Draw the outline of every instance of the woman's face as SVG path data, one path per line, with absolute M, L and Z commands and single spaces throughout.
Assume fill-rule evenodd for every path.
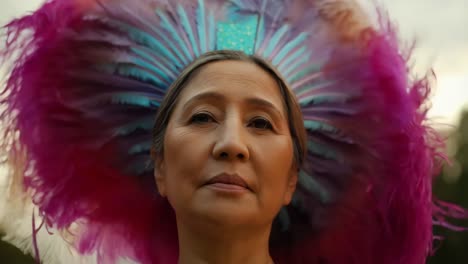
M 210 223 L 219 223 L 225 225 L 261 225 L 270 224 L 282 206 L 288 204 L 295 189 L 297 178 L 296 170 L 293 166 L 293 146 L 283 101 L 278 85 L 274 78 L 252 62 L 227 60 L 210 63 L 202 67 L 181 92 L 169 122 L 165 136 L 163 158 L 157 163 L 156 176 L 159 192 L 168 199 L 175 211 L 178 220 L 200 220 Z

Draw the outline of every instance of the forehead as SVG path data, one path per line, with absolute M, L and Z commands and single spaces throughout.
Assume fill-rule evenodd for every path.
M 181 95 L 181 101 L 188 100 L 192 97 L 205 92 L 217 92 L 222 94 L 229 98 L 234 98 L 238 99 L 255 97 L 264 99 L 269 101 L 281 109 L 283 108 L 283 100 L 277 80 L 268 72 L 259 66 L 252 62 L 231 60 L 226 60 L 209 63 L 201 67 L 195 75 L 187 84 Z

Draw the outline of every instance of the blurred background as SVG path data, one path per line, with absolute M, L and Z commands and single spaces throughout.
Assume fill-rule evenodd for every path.
M 415 75 L 423 75 L 432 68 L 437 76 L 437 81 L 432 97 L 431 119 L 438 124 L 436 128 L 447 138 L 447 152 L 452 160 L 452 164 L 445 166 L 441 174 L 437 179 L 434 188 L 435 195 L 444 200 L 456 203 L 468 209 L 468 28 L 468 0 L 449 0 L 445 1 L 435 0 L 375 0 L 384 4 L 392 18 L 398 26 L 402 41 L 409 43 L 415 39 L 417 44 L 411 64 Z M 433 257 L 429 259 L 428 264 L 468 264 L 468 232 L 455 232 L 435 228 L 436 234 L 443 237 L 441 241 L 436 241 L 435 245 L 438 249 Z M 8 21 L 20 15 L 36 9 L 44 0 L 1 0 L 0 7 L 0 24 L 3 25 Z M 31 257 L 25 255 L 8 244 L 0 241 L 0 263 L 11 264 L 34 263 Z M 372 13 L 372 0 L 357 0 Z M 457 223 L 468 225 L 467 221 Z M 2 176 L 0 172 L 0 184 L 2 184 Z

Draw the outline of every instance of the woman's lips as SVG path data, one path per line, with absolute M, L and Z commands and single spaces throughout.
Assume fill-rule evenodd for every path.
M 230 191 L 238 191 L 249 190 L 249 186 L 243 178 L 236 174 L 220 173 L 222 174 L 219 174 L 207 181 L 205 185 L 221 190 Z

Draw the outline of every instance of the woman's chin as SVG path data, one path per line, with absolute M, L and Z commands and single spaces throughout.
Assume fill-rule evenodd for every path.
M 260 214 L 257 201 L 252 193 L 236 190 L 223 191 L 219 192 L 218 190 L 207 190 L 200 195 L 194 198 L 191 203 L 193 212 L 199 217 L 215 224 L 230 225 L 239 225 L 251 223 L 253 221 L 257 220 Z

